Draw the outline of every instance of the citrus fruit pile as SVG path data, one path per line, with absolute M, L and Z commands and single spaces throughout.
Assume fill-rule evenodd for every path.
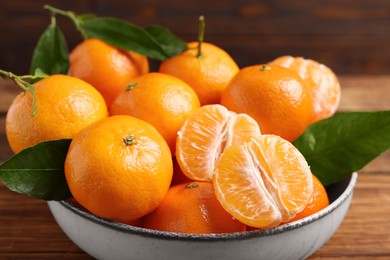
M 325 188 L 313 174 L 304 157 L 291 143 L 312 123 L 332 116 L 336 111 L 340 98 L 340 87 L 336 76 L 329 68 L 315 61 L 296 57 L 284 56 L 268 63 L 249 66 L 240 69 L 229 54 L 213 44 L 199 41 L 188 43 L 188 50 L 161 62 L 159 71 L 150 72 L 147 57 L 115 47 L 101 40 L 92 38 L 84 41 L 74 48 L 69 55 L 70 66 L 68 75 L 51 75 L 34 84 L 34 93 L 27 92 L 18 96 L 13 102 L 7 115 L 6 131 L 9 144 L 15 153 L 44 141 L 68 138 L 72 139 L 64 165 L 65 177 L 73 198 L 85 209 L 98 216 L 125 223 L 152 229 L 184 233 L 221 233 L 270 228 L 308 216 L 326 207 L 329 203 Z M 34 105 L 38 112 L 31 116 Z

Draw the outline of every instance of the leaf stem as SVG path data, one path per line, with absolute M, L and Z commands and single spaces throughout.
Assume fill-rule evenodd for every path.
M 200 16 L 199 19 L 199 23 L 198 40 L 197 55 L 196 57 L 198 58 L 202 56 L 202 49 L 201 49 L 203 41 L 204 41 L 205 23 L 204 16 Z
M 31 79 L 40 78 L 37 76 L 30 75 L 18 76 L 16 75 L 11 72 L 10 72 L 0 69 L 0 76 L 2 76 L 10 79 L 25 93 L 29 91 L 32 94 L 33 98 L 33 105 L 32 116 L 34 116 L 37 112 L 35 89 L 33 85 L 26 81 L 26 79 Z
M 88 39 L 89 38 L 86 32 L 83 27 L 83 24 L 82 19 L 73 12 L 71 11 L 65 11 L 54 7 L 49 5 L 44 5 L 44 9 L 48 10 L 53 14 L 59 14 L 64 16 L 70 18 L 75 25 L 77 29 L 81 34 L 84 39 Z

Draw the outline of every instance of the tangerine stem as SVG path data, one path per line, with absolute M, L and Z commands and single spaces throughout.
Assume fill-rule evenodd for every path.
M 135 88 L 137 84 L 137 82 L 132 82 L 126 87 L 126 91 L 127 91 L 131 90 Z
M 195 182 L 193 182 L 185 186 L 185 189 L 191 189 L 195 188 L 199 186 L 199 184 Z
M 36 97 L 35 93 L 35 89 L 33 85 L 26 81 L 24 80 L 27 79 L 32 79 L 36 77 L 31 75 L 18 76 L 14 74 L 11 72 L 5 71 L 1 69 L 0 70 L 0 76 L 3 76 L 12 80 L 23 92 L 27 92 L 27 91 L 31 92 L 33 99 L 33 107 L 32 116 L 36 116 L 35 115 L 37 112 Z
M 71 11 L 65 11 L 54 7 L 49 5 L 44 5 L 44 9 L 48 10 L 53 14 L 59 14 L 64 16 L 70 18 L 75 25 L 77 29 L 81 34 L 84 39 L 85 39 L 89 38 L 86 32 L 83 27 L 82 19 L 73 12 Z
M 131 136 L 126 136 L 123 138 L 123 142 L 124 142 L 126 146 L 133 145 L 135 143 L 135 139 L 134 136 L 129 135 Z
M 199 19 L 199 24 L 198 39 L 197 56 L 196 56 L 197 58 L 201 57 L 202 53 L 201 50 L 202 44 L 204 40 L 205 27 L 205 23 L 204 16 L 200 16 Z
M 259 69 L 261 71 L 267 71 L 272 69 L 270 67 L 266 65 L 262 65 Z

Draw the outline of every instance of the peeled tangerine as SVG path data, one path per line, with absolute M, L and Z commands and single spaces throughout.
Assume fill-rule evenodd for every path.
M 202 107 L 189 116 L 179 131 L 176 146 L 176 157 L 182 171 L 189 179 L 200 181 L 211 181 L 216 163 L 225 149 L 234 144 L 242 144 L 245 142 L 250 141 L 252 137 L 256 137 L 261 135 L 259 126 L 256 121 L 246 114 L 237 114 L 228 110 L 223 105 L 206 105 Z
M 313 181 L 310 169 L 304 157 L 291 143 L 276 135 L 261 135 L 242 145 L 233 145 L 224 151 L 217 163 L 213 179 L 216 195 L 222 206 L 235 218 L 249 226 L 263 229 L 276 226 L 291 219 L 298 213 L 303 210 L 310 200 L 313 190 Z

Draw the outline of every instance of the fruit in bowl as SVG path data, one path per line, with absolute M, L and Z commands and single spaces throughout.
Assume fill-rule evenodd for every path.
M 259 64 L 240 69 L 228 82 L 218 86 L 216 93 L 202 92 L 201 101 L 197 96 L 199 86 L 161 73 L 151 72 L 125 81 L 129 84 L 110 94 L 109 108 L 111 113 L 66 136 L 50 136 L 22 149 L 0 167 L 0 178 L 11 190 L 48 201 L 54 216 L 67 235 L 85 251 L 98 258 L 184 258 L 191 251 L 191 257 L 201 258 L 220 257 L 270 258 L 305 257 L 313 252 L 329 239 L 343 219 L 351 201 L 357 174 L 352 174 L 389 147 L 382 141 L 390 138 L 385 130 L 377 130 L 375 123 L 388 121 L 389 111 L 333 114 L 338 102 L 326 104 L 327 99 L 319 101 L 316 91 L 335 87 L 330 84 L 308 86 L 308 78 L 303 78 L 292 69 L 270 64 Z M 197 43 L 197 52 L 187 51 L 195 44 L 188 45 L 163 28 L 151 27 L 143 29 L 117 19 L 96 17 L 87 19 L 47 6 L 53 13 L 69 16 L 86 38 L 100 38 L 111 50 L 132 51 L 165 62 L 183 54 L 192 62 L 180 64 L 181 74 L 191 69 L 194 63 L 206 62 L 212 53 L 202 51 L 203 35 Z M 0 70 L 1 75 L 13 79 L 26 94 L 21 96 L 30 106 L 22 113 L 34 126 L 47 127 L 36 123 L 46 111 L 42 103 L 46 94 L 54 105 L 57 98 L 39 91 L 39 85 L 47 81 L 56 87 L 55 77 L 73 77 L 46 74 L 66 74 L 69 66 L 68 54 L 62 47 L 52 51 L 63 59 L 53 59 L 49 67 L 43 53 L 54 41 L 60 46 L 64 44 L 54 20 L 38 43 L 32 64 L 32 75 L 20 76 Z M 319 122 L 315 109 L 320 101 L 322 107 L 332 106 Z M 66 127 L 74 122 L 63 118 L 61 113 L 48 114 Z M 69 91 L 67 98 L 76 110 L 82 110 L 79 100 Z M 108 90 L 95 86 L 102 96 L 96 95 L 103 104 Z M 13 117 L 7 123 L 7 128 L 20 119 Z M 129 31 L 139 37 L 129 39 Z M 51 126 L 52 133 L 57 131 L 56 126 Z M 112 36 L 119 33 L 120 39 Z
M 67 201 L 58 202 L 52 201 L 48 202 L 49 208 L 59 225 L 71 240 L 87 253 L 98 259 L 240 259 L 304 259 L 313 253 L 326 243 L 336 231 L 343 220 L 352 200 L 353 190 L 357 180 L 357 173 L 344 180 L 330 185 L 327 189 L 331 202 L 329 206 L 308 217 L 270 229 L 217 234 L 192 234 L 161 231 L 123 224 L 98 217 Z

